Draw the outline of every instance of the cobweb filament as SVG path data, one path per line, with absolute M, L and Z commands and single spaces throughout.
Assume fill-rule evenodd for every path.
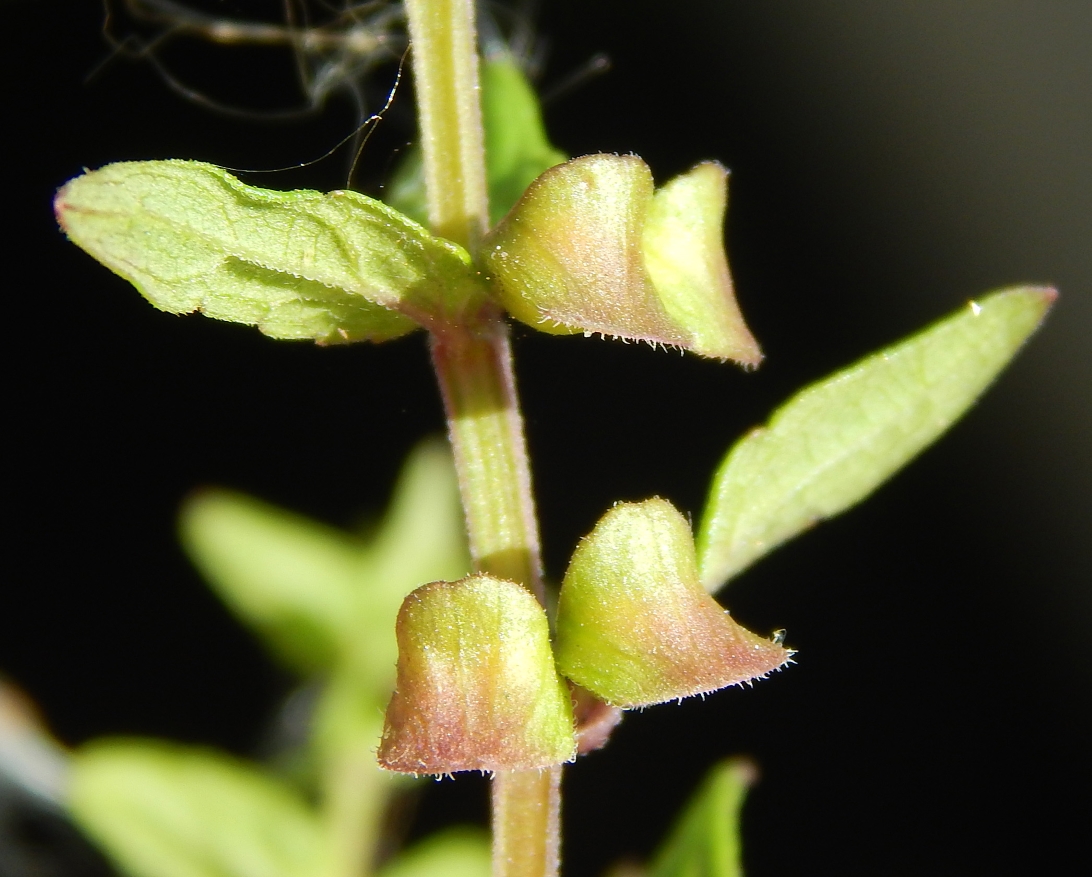
M 261 120 L 282 120 L 317 114 L 333 94 L 342 93 L 351 99 L 359 124 L 369 117 L 365 88 L 366 78 L 376 67 L 399 59 L 405 51 L 404 14 L 400 4 L 385 0 L 333 3 L 284 0 L 281 22 L 224 17 L 175 0 L 124 0 L 120 3 L 107 1 L 103 33 L 117 54 L 151 63 L 168 87 L 185 98 L 220 113 Z M 184 82 L 169 69 L 159 56 L 163 47 L 182 36 L 226 46 L 282 46 L 291 51 L 304 103 L 278 110 L 258 110 L 227 104 Z

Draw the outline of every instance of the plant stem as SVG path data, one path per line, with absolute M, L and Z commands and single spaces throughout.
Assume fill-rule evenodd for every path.
M 477 569 L 525 584 L 543 604 L 538 535 L 523 426 L 513 375 L 507 327 L 499 313 L 486 315 L 473 326 L 452 326 L 432 335 L 432 357 L 445 406 L 466 517 L 471 550 Z M 433 232 L 462 244 L 474 255 L 489 218 L 478 75 L 474 0 L 406 0 L 430 221 Z M 555 877 L 558 870 L 560 791 L 560 766 L 543 771 L 497 772 L 493 782 L 493 877 Z
M 561 765 L 538 771 L 497 772 L 492 783 L 493 825 L 493 874 L 511 877 L 515 875 L 558 875 L 560 828 L 559 824 Z M 542 842 L 532 843 L 533 838 L 539 838 Z
M 474 3 L 470 0 L 407 0 L 406 5 L 413 58 L 413 66 L 430 226 L 436 234 L 466 246 L 473 254 L 489 220 L 480 101 Z
M 531 488 L 531 478 L 512 366 L 507 327 L 500 319 L 490 319 L 478 331 L 461 329 L 434 334 L 431 339 L 433 362 L 442 393 L 466 517 L 472 557 L 478 570 L 524 584 L 543 603 L 537 524 Z

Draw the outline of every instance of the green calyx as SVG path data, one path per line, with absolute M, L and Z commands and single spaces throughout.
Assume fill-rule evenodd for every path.
M 378 760 L 388 770 L 418 774 L 439 774 L 468 770 L 525 770 L 546 767 L 573 760 L 576 753 L 572 708 L 567 686 L 555 669 L 545 613 L 532 595 L 519 584 L 485 575 L 473 575 L 455 582 L 435 582 L 418 588 L 405 599 L 396 626 L 399 651 L 396 689 L 388 707 Z
M 656 498 L 640 503 L 621 503 L 610 509 L 577 548 L 563 582 L 558 605 L 556 654 L 560 672 L 614 707 L 631 708 L 675 700 L 763 677 L 789 662 L 792 652 L 739 626 L 703 589 L 698 574 L 693 538 L 686 520 L 669 502 Z
M 702 164 L 656 191 L 648 165 L 635 156 L 599 155 L 585 156 L 550 169 L 532 183 L 516 206 L 482 243 L 482 258 L 492 278 L 495 294 L 514 317 L 547 333 L 594 333 L 688 349 L 700 355 L 757 365 L 762 354 L 742 319 L 734 296 L 722 240 L 727 171 L 715 163 Z

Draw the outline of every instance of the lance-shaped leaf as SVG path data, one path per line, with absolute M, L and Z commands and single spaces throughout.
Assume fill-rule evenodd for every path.
M 69 808 L 82 828 L 132 877 L 319 877 L 328 871 L 323 833 L 316 816 L 294 792 L 255 768 L 218 753 L 159 742 L 134 740 L 103 740 L 81 748 L 73 757 Z
M 1053 289 L 1021 288 L 996 293 L 898 344 L 870 356 L 799 393 L 776 411 L 767 426 L 753 431 L 732 448 L 716 473 L 699 531 L 698 551 L 702 582 L 712 592 L 764 554 L 821 519 L 833 516 L 860 501 L 948 428 L 973 403 L 1039 325 L 1055 296 Z
M 686 807 L 670 835 L 658 851 L 649 870 L 649 877 L 743 877 L 740 833 L 740 814 L 748 789 L 755 781 L 755 766 L 747 761 L 733 758 L 714 767 Z
M 499 298 L 514 317 L 545 332 L 600 334 L 685 348 L 704 356 L 757 364 L 762 356 L 736 306 L 722 241 L 727 171 L 715 163 L 702 164 L 655 192 L 649 167 L 637 157 L 599 154 L 576 159 L 546 171 L 529 188 L 507 217 L 488 235 L 481 250 Z
M 741 627 L 703 590 L 698 576 L 693 539 L 687 521 L 669 502 L 656 498 L 639 503 L 620 503 L 610 510 L 576 549 L 562 584 L 557 615 L 557 664 L 563 674 L 613 706 L 629 708 L 674 700 L 762 677 L 789 661 L 792 652 Z
M 543 123 L 538 98 L 523 72 L 509 53 L 486 56 L 481 66 L 481 97 L 491 224 L 495 224 L 510 210 L 530 183 L 544 171 L 566 160 L 566 156 L 549 143 Z M 399 166 L 386 189 L 384 201 L 421 224 L 427 224 L 427 209 L 421 151 L 414 147 Z
M 383 739 L 378 756 L 381 766 L 405 773 L 439 774 L 465 770 L 524 770 L 560 764 L 576 757 L 572 709 L 567 687 L 555 670 L 545 613 L 531 594 L 516 583 L 476 574 L 455 582 L 436 582 L 420 587 L 405 599 L 396 627 L 399 650 L 396 690 L 387 709 Z
M 479 308 L 485 298 L 466 252 L 456 245 L 430 235 L 425 229 L 380 202 L 354 192 L 272 191 L 247 186 L 219 167 L 190 161 L 116 163 L 76 178 L 61 189 L 54 204 L 59 223 L 72 240 L 112 270 L 132 282 L 153 305 L 170 313 L 202 312 L 213 318 L 257 326 L 270 336 L 333 343 L 394 338 L 435 320 L 456 319 Z

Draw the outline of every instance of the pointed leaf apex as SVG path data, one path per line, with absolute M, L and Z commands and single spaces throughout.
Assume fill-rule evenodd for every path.
M 756 366 L 763 360 L 760 348 L 745 323 L 736 301 L 723 244 L 723 230 L 727 201 L 728 170 L 716 162 L 703 162 L 687 173 L 673 179 L 655 193 L 642 239 L 642 247 L 645 265 L 663 303 L 675 321 L 686 327 L 692 336 L 691 349 L 698 354 L 713 358 L 730 359 L 747 366 Z
M 834 516 L 863 499 L 951 426 L 977 399 L 1041 323 L 1057 295 L 1053 288 L 1019 287 L 987 295 L 915 335 L 871 355 L 799 392 L 774 413 L 767 426 L 752 431 L 731 448 L 715 475 L 698 536 L 699 567 L 706 589 L 712 593 L 764 554 L 823 519 Z

